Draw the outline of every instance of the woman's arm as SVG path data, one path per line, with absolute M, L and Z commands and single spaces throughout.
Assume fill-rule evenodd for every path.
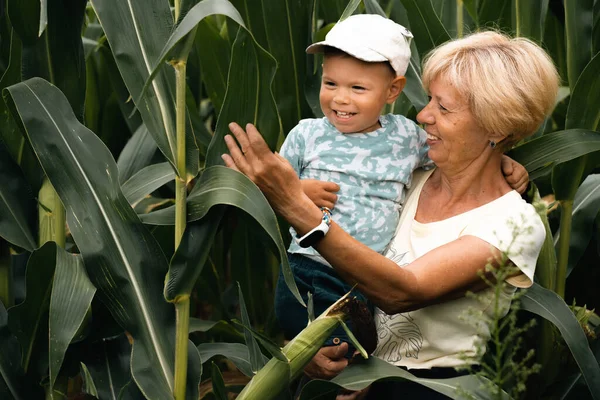
M 388 314 L 410 311 L 463 296 L 468 291 L 479 291 L 487 286 L 479 276 L 477 272 L 483 270 L 488 261 L 499 257 L 499 251 L 492 252 L 493 248 L 486 242 L 474 236 L 465 236 L 432 250 L 402 269 L 393 261 L 375 252 L 352 238 L 337 225 L 333 224 L 329 232 L 315 247 L 319 252 L 349 284 L 357 284 L 357 288 L 369 298 L 378 307 Z
M 476 271 L 482 270 L 493 254 L 489 244 L 475 237 L 465 237 L 434 250 L 404 268 L 399 268 L 397 264 L 354 239 L 340 228 L 334 221 L 327 235 L 315 247 L 320 253 L 349 284 L 357 283 L 359 289 L 377 306 L 389 314 L 411 310 L 459 296 L 468 290 L 476 290 L 484 286 Z M 231 155 L 222 155 L 226 165 L 242 172 L 255 182 L 265 195 L 274 209 L 292 225 L 301 236 L 318 225 L 323 214 L 303 192 L 300 182 L 293 169 L 286 160 L 270 151 L 259 132 L 250 124 L 246 125 L 247 133 L 238 124 L 230 124 L 230 129 L 240 146 L 228 135 L 225 139 Z

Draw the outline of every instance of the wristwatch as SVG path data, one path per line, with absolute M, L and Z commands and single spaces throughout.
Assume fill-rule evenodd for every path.
M 331 210 L 326 207 L 320 207 L 323 214 L 320 224 L 301 237 L 296 237 L 296 240 L 299 245 L 304 248 L 310 247 L 317 243 L 321 239 L 326 235 L 329 229 L 331 222 Z

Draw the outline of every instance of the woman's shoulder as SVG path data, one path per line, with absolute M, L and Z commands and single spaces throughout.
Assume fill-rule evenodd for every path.
M 462 234 L 475 236 L 487 242 L 506 254 L 509 258 L 522 272 L 521 279 L 511 283 L 515 286 L 527 287 L 532 284 L 537 259 L 546 236 L 545 227 L 534 206 L 528 203 L 515 191 L 511 191 L 498 199 L 474 210 L 471 216 L 471 222 L 467 225 Z

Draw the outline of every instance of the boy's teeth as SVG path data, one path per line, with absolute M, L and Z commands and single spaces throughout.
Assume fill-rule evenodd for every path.
M 437 137 L 430 134 L 427 134 L 427 139 L 435 140 L 439 139 Z

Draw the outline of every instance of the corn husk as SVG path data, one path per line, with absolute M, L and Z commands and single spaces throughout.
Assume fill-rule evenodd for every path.
M 275 398 L 281 391 L 288 387 L 289 383 L 302 374 L 304 366 L 310 361 L 322 346 L 325 341 L 341 323 L 344 326 L 353 344 L 366 359 L 368 357 L 366 352 L 346 327 L 344 321 L 349 317 L 346 305 L 356 299 L 350 298 L 347 293 L 312 322 L 283 348 L 282 352 L 288 359 L 287 363 L 273 357 L 252 379 L 246 386 L 237 398 L 239 400 L 254 400 L 258 399 L 267 400 Z

